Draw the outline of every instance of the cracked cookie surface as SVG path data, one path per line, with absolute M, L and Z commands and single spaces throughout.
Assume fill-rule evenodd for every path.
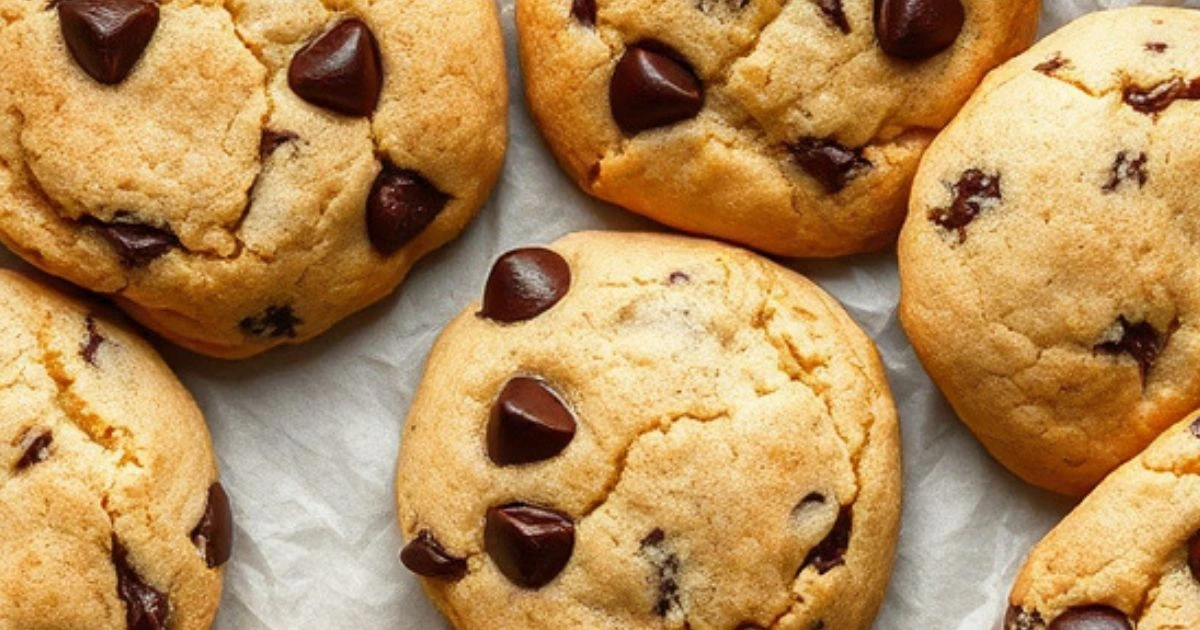
M 214 356 L 244 357 L 283 343 L 303 342 L 391 292 L 419 258 L 457 235 L 480 208 L 498 175 L 505 149 L 507 89 L 501 38 L 493 2 L 466 0 L 451 10 L 435 0 L 124 0 L 107 3 L 96 0 L 0 0 L 0 240 L 31 263 L 88 289 L 108 294 L 141 323 L 181 345 Z
M 870 627 L 886 589 L 899 522 L 901 473 L 897 420 L 888 385 L 873 345 L 833 299 L 799 275 L 743 250 L 707 241 L 650 234 L 579 233 L 547 247 L 517 250 L 500 258 L 487 282 L 482 304 L 474 304 L 448 325 L 433 350 L 405 427 L 397 478 L 398 520 L 408 542 L 401 557 L 457 628 L 720 628 L 856 629 Z
M 1089 629 L 1183 629 L 1200 627 L 1200 415 L 1194 414 L 1168 429 L 1144 451 L 1112 473 L 1031 551 L 1014 584 L 1004 630 Z
M 922 153 L 934 136 L 952 117 L 987 71 L 1032 43 L 1040 9 L 1039 0 L 551 0 L 521 0 L 516 4 L 520 54 L 530 108 L 561 165 L 587 192 L 679 229 L 730 240 L 776 254 L 791 256 L 833 256 L 881 248 L 893 241 L 902 223 L 908 191 Z M 913 32 L 914 16 L 943 29 Z
M 1094 13 L 1069 25 L 994 72 L 927 153 L 915 182 L 909 216 L 899 244 L 902 293 L 900 312 L 905 329 L 925 367 L 959 415 L 997 460 L 1028 482 L 1066 494 L 1081 494 L 1200 404 L 1200 357 L 1197 318 L 1200 314 L 1200 280 L 1193 262 L 1200 253 L 1200 199 L 1191 180 L 1200 167 L 1200 145 L 1192 139 L 1200 129 L 1200 102 L 1189 98 L 1189 83 L 1200 77 L 1200 14 L 1192 10 L 1141 7 Z
M 149 346 L 117 323 L 77 301 L 11 272 L 0 271 L 0 456 L 0 630 L 51 628 L 66 630 L 117 629 L 209 629 L 219 603 L 224 565 L 231 551 L 232 527 L 228 499 L 217 480 L 218 474 L 205 422 L 193 399 Z

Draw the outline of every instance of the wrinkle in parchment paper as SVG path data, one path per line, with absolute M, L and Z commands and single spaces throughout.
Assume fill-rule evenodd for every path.
M 421 630 L 446 627 L 413 578 L 401 568 L 397 556 L 401 541 L 394 522 L 393 471 L 403 420 L 426 355 L 442 325 L 478 295 L 493 258 L 512 247 L 549 241 L 578 229 L 660 229 L 649 222 L 587 198 L 558 170 L 528 117 L 515 50 L 512 0 L 500 0 L 512 88 L 511 143 L 503 179 L 489 204 L 463 237 L 421 263 L 398 293 L 305 346 L 278 350 L 256 359 L 234 363 L 205 359 L 159 343 L 207 414 L 237 523 L 234 559 L 229 566 L 218 630 L 369 629 Z M 1026 486 L 994 462 L 958 421 L 920 367 L 894 315 L 899 294 L 894 251 L 840 260 L 792 264 L 836 295 L 880 346 L 901 414 L 905 457 L 905 511 L 894 576 L 876 629 L 988 630 L 999 626 L 1010 584 L 1028 549 L 1072 507 L 1069 501 Z M 1139 4 L 1136 0 L 1044 0 L 1043 34 L 1088 11 Z M 25 268 L 9 253 L 0 251 L 0 266 Z M 1200 0 L 1151 3 L 1200 8 Z

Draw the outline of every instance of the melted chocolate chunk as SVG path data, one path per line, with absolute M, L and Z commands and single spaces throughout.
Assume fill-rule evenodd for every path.
M 843 190 L 851 180 L 873 166 L 871 162 L 862 157 L 862 149 L 851 149 L 831 139 L 805 137 L 787 146 L 793 159 L 802 169 L 821 184 L 827 193 L 835 194 Z
M 232 555 L 233 529 L 232 514 L 228 497 L 220 483 L 215 483 L 209 488 L 205 511 L 199 522 L 190 534 L 191 539 L 198 549 L 209 568 L 216 568 L 226 563 Z
M 1194 579 L 1200 582 L 1200 531 L 1196 531 L 1189 539 L 1187 543 L 1187 560 L 1188 566 Z
M 1125 180 L 1137 183 L 1138 188 L 1143 188 L 1149 178 L 1145 168 L 1148 158 L 1144 152 L 1137 153 L 1120 151 L 1112 167 L 1109 179 L 1103 187 L 1103 191 L 1109 193 L 1115 192 Z
M 671 125 L 694 117 L 701 111 L 704 101 L 703 88 L 696 74 L 677 52 L 660 42 L 646 41 L 630 46 L 617 64 L 610 85 L 610 105 L 613 118 L 624 133 L 631 135 L 655 128 Z
M 1145 45 L 1145 50 L 1152 53 L 1160 54 L 1164 52 L 1168 49 L 1168 44 L 1161 42 L 1147 42 Z
M 837 518 L 832 528 L 825 538 L 815 547 L 810 551 L 800 569 L 813 565 L 821 575 L 844 563 L 844 556 L 848 548 L 852 527 L 852 506 L 843 506 L 840 510 Z
M 933 56 L 950 47 L 957 39 L 965 23 L 965 11 L 961 0 L 875 0 L 874 13 L 876 37 L 883 51 L 891 57 L 908 60 L 922 60 Z
M 1053 620 L 1049 626 L 1049 630 L 1133 630 L 1133 626 L 1125 614 L 1113 608 L 1106 606 L 1097 605 L 1070 609 Z
M 58 11 L 61 31 L 69 51 L 80 67 L 97 82 L 108 85 L 120 84 L 129 74 L 140 58 L 155 33 L 160 18 L 158 4 L 151 0 L 61 0 L 53 5 Z
M 114 534 L 112 538 L 112 558 L 118 581 L 118 595 L 125 605 L 127 626 L 128 630 L 162 630 L 168 627 L 169 603 L 167 596 L 145 582 L 128 562 L 127 551 Z
M 80 355 L 88 364 L 96 366 L 96 355 L 100 347 L 106 339 L 98 332 L 95 317 L 89 314 L 86 318 L 87 339 L 81 346 L 80 351 Z
M 484 537 L 486 551 L 502 574 L 515 584 L 524 588 L 537 589 L 554 580 L 570 560 L 575 544 L 574 523 L 565 514 L 545 508 L 521 503 L 514 503 L 492 508 L 487 511 Z
M 277 131 L 269 129 L 263 129 L 261 133 L 260 146 L 259 152 L 260 156 L 260 161 L 264 161 L 268 158 L 279 148 L 285 144 L 298 140 L 299 136 L 293 132 L 287 131 Z
M 677 556 L 668 548 L 664 531 L 657 527 L 640 542 L 641 552 L 654 567 L 657 574 L 657 584 L 658 596 L 653 612 L 659 616 L 665 618 L 673 611 L 682 612 L 678 581 L 678 577 L 680 573 L 680 562 Z
M 1200 100 L 1200 79 L 1188 81 L 1179 78 L 1168 80 L 1147 88 L 1134 85 L 1126 86 L 1123 93 L 1124 102 L 1137 111 L 1144 114 L 1151 115 L 1161 113 L 1177 100 Z
M 966 240 L 966 227 L 978 217 L 986 207 L 1002 199 L 1001 179 L 999 175 L 989 175 L 978 169 L 972 169 L 963 173 L 958 181 L 952 187 L 954 195 L 951 205 L 947 208 L 939 208 L 931 211 L 930 218 L 934 223 L 947 230 L 957 231 L 960 243 Z
M 49 448 L 53 442 L 53 435 L 50 429 L 29 429 L 19 442 L 24 449 L 23 454 L 16 464 L 15 469 L 19 472 L 44 461 L 50 456 Z
M 1006 613 L 1004 624 L 1004 630 L 1045 630 L 1045 623 L 1039 613 L 1035 611 L 1031 612 L 1017 606 L 1011 606 Z
M 309 103 L 346 116 L 359 117 L 371 116 L 377 106 L 383 85 L 383 67 L 377 41 L 368 26 L 359 19 L 351 18 L 342 21 L 301 48 L 293 58 L 288 71 L 288 81 L 292 91 Z
M 1039 72 L 1048 76 L 1053 76 L 1056 72 L 1070 63 L 1062 56 L 1061 52 L 1056 52 L 1053 57 L 1037 65 L 1034 69 Z
M 595 25 L 597 13 L 596 4 L 595 0 L 573 0 L 571 10 L 571 14 L 580 24 L 591 27 Z
M 408 543 L 401 552 L 401 560 L 405 567 L 414 573 L 424 577 L 455 581 L 460 579 L 466 575 L 468 567 L 465 559 L 450 555 L 436 538 L 427 530 L 422 530 L 417 537 Z
M 394 254 L 424 231 L 441 213 L 451 198 L 415 171 L 400 168 L 386 160 L 371 189 L 366 207 L 368 236 L 374 248 L 381 254 L 387 256 Z
M 1111 355 L 1128 355 L 1138 363 L 1143 381 L 1147 377 L 1178 326 L 1178 321 L 1174 322 L 1165 334 L 1161 333 L 1152 325 L 1147 322 L 1132 323 L 1122 315 L 1113 329 L 1119 328 L 1119 337 L 1096 344 L 1094 350 Z
M 524 377 L 518 377 L 509 381 L 502 389 L 492 409 L 487 432 L 488 455 L 495 464 L 502 466 L 538 462 L 554 457 L 563 451 L 572 440 L 576 431 L 575 417 L 558 395 L 541 380 Z
M 245 334 L 250 335 L 275 339 L 283 337 L 293 338 L 297 336 L 296 327 L 302 324 L 303 320 L 297 317 L 290 305 L 280 306 L 271 305 L 260 315 L 243 318 L 239 323 L 239 327 Z
M 848 35 L 851 31 L 851 27 L 845 14 L 842 4 L 842 0 L 813 0 L 822 14 L 826 22 L 831 26 L 839 29 L 843 33 Z
M 494 265 L 487 280 L 482 307 L 479 316 L 505 323 L 512 323 L 532 319 L 554 306 L 568 293 L 571 282 L 571 272 L 568 264 L 561 256 L 551 250 L 540 248 L 525 248 L 511 251 L 501 256 Z
M 129 268 L 143 267 L 166 254 L 171 250 L 180 246 L 177 237 L 169 231 L 138 223 L 114 223 L 106 224 L 93 220 L 89 222 L 116 251 L 122 265 Z

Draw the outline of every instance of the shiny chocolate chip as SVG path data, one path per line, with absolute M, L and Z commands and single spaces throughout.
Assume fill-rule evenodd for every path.
M 1070 609 L 1053 620 L 1049 626 L 1049 630 L 1133 630 L 1133 626 L 1125 614 L 1113 608 L 1106 606 L 1097 605 Z
M 508 252 L 500 257 L 493 266 L 486 283 L 482 308 L 479 315 L 499 322 L 510 323 L 532 319 L 554 306 L 568 293 L 571 282 L 571 271 L 567 262 L 558 254 L 548 249 L 540 248 L 525 248 Z
M 85 321 L 87 336 L 84 343 L 80 346 L 80 356 L 90 365 L 95 366 L 98 352 L 105 339 L 99 332 L 97 328 L 97 323 L 94 316 L 88 315 Z
M 814 566 L 820 574 L 824 574 L 836 567 L 844 564 L 844 556 L 848 549 L 852 527 L 852 506 L 842 506 L 833 526 L 825 538 L 815 547 L 810 551 L 801 567 Z
M 571 558 L 575 541 L 574 524 L 569 517 L 559 512 L 545 508 L 521 503 L 490 508 L 486 514 L 485 548 L 500 572 L 513 583 L 524 588 L 536 589 L 548 584 L 562 571 Z
M 1179 324 L 1176 320 L 1165 333 L 1159 331 L 1148 322 L 1131 322 L 1122 315 L 1118 318 L 1112 337 L 1095 345 L 1094 349 L 1099 352 L 1111 355 L 1126 355 L 1134 359 L 1138 364 L 1143 380 L 1148 376 Z
M 389 162 L 385 162 L 371 189 L 367 204 L 367 220 L 368 236 L 375 249 L 385 256 L 393 254 L 423 232 L 439 215 L 450 200 L 450 196 L 442 192 L 417 172 L 399 168 Z
M 971 169 L 964 172 L 952 187 L 954 193 L 951 205 L 945 208 L 938 208 L 931 211 L 930 220 L 944 229 L 957 232 L 960 244 L 966 240 L 966 227 L 976 219 L 984 210 L 1002 199 L 1001 179 L 999 175 L 990 175 L 978 169 Z
M 466 559 L 450 555 L 437 539 L 428 530 L 424 530 L 404 547 L 401 553 L 401 560 L 405 567 L 414 573 L 424 577 L 455 581 L 465 576 L 468 568 Z
M 112 538 L 112 559 L 117 577 L 118 594 L 126 608 L 127 630 L 162 630 L 168 627 L 168 620 L 170 609 L 167 595 L 146 583 L 128 562 L 128 552 L 114 534 Z
M 19 446 L 24 449 L 21 458 L 16 462 L 15 470 L 21 471 L 46 460 L 50 454 L 49 449 L 53 442 L 53 434 L 51 430 L 43 428 L 35 428 L 28 431 L 21 439 Z
M 60 0 L 56 6 L 60 21 L 60 28 L 68 49 L 79 66 L 96 81 L 108 85 L 118 84 L 127 77 L 140 58 L 155 33 L 160 18 L 158 3 L 152 0 Z
M 876 37 L 881 47 L 887 55 L 900 59 L 919 60 L 931 57 L 947 49 L 955 42 L 962 30 L 965 22 L 965 11 L 961 0 L 875 0 L 874 11 Z
M 571 14 L 577 22 L 586 26 L 594 26 L 596 22 L 597 10 L 595 0 L 573 0 L 571 10 Z
M 176 236 L 169 231 L 143 224 L 131 223 L 114 223 L 108 224 L 94 223 L 95 228 L 115 250 L 123 266 L 131 268 L 144 267 L 180 245 Z
M 526 377 L 518 377 L 511 380 L 504 386 L 492 408 L 487 434 L 488 453 L 493 462 L 501 466 L 537 462 L 556 456 L 563 451 L 575 436 L 576 424 L 574 416 L 555 392 L 544 381 Z
M 649 41 L 630 46 L 617 64 L 610 85 L 610 105 L 613 118 L 622 131 L 630 135 L 644 131 L 673 124 L 695 117 L 703 108 L 704 94 L 699 79 L 678 53 L 661 43 Z
M 871 162 L 862 157 L 861 149 L 851 149 L 831 139 L 807 137 L 787 146 L 793 159 L 804 171 L 819 182 L 827 193 L 835 194 L 843 190 L 851 180 L 872 167 Z
M 288 81 L 292 91 L 309 103 L 346 116 L 365 117 L 373 113 L 378 103 L 383 83 L 383 66 L 377 41 L 368 26 L 359 19 L 350 17 L 313 39 L 298 51 L 293 58 L 288 71 Z
M 1200 100 L 1200 79 L 1186 81 L 1180 78 L 1175 78 L 1147 87 L 1143 87 L 1136 85 L 1127 85 L 1123 91 L 1123 98 L 1124 102 L 1138 112 L 1149 115 L 1156 115 L 1165 110 L 1178 100 Z
M 226 563 L 231 558 L 233 538 L 233 518 L 228 497 L 220 483 L 214 483 L 209 489 L 205 511 L 199 522 L 189 535 L 209 568 L 216 568 Z
M 304 323 L 302 319 L 298 318 L 290 305 L 277 306 L 271 305 L 258 315 L 246 317 L 239 322 L 239 327 L 242 332 L 248 335 L 273 339 L 286 337 L 294 339 L 297 335 L 296 327 Z

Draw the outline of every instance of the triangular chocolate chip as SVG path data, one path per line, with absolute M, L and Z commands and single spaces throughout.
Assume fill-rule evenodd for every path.
M 492 409 L 487 435 L 488 456 L 498 465 L 512 465 L 542 461 L 560 454 L 572 440 L 576 432 L 576 422 L 572 413 L 555 393 L 541 380 L 525 377 L 518 377 L 511 380 L 503 387 Z
M 669 125 L 695 117 L 703 107 L 704 95 L 701 83 L 691 68 L 681 61 L 682 56 L 660 43 L 651 41 L 630 46 L 616 66 L 610 85 L 610 107 L 614 119 L 623 132 L 632 135 L 646 130 Z
M 377 106 L 383 83 L 383 71 L 379 47 L 371 30 L 360 20 L 351 18 L 343 21 L 311 41 L 298 51 L 291 62 L 288 75 L 289 85 L 296 94 L 309 103 L 347 116 L 364 117 L 371 115 Z
M 489 509 L 486 516 L 485 545 L 487 552 L 503 575 L 515 584 L 524 588 L 537 589 L 551 582 L 565 567 L 571 558 L 575 541 L 573 520 L 562 513 L 545 508 L 521 503 L 515 503 Z
M 100 83 L 108 85 L 118 84 L 124 80 L 141 57 L 156 30 L 160 17 L 158 4 L 151 0 L 61 0 L 57 5 L 61 28 L 67 47 L 78 64 L 87 74 Z

